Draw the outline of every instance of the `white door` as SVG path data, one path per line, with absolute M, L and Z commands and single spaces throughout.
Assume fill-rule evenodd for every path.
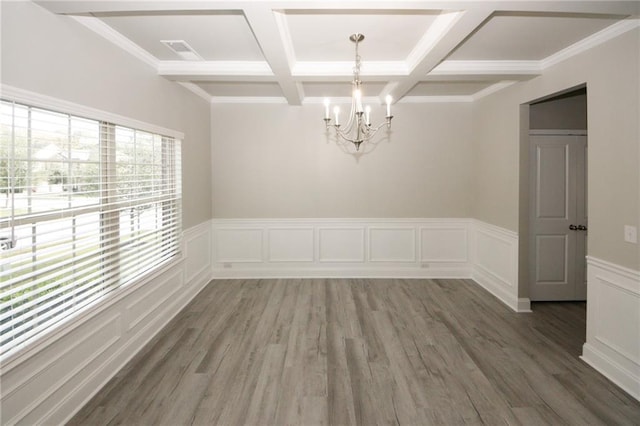
M 540 134 L 530 134 L 530 274 L 530 300 L 535 301 L 586 300 L 586 237 L 587 233 L 586 190 L 586 159 L 587 139 L 586 134 L 577 134 L 565 131 L 564 134 L 553 134 L 549 131 L 545 131 Z

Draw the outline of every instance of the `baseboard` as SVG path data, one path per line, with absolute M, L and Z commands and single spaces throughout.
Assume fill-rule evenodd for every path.
M 640 401 L 640 320 L 640 272 L 593 257 L 587 257 L 587 340 L 583 348 L 582 359 L 634 397 Z
M 579 357 L 596 370 L 602 374 L 618 386 L 637 400 L 640 401 L 640 377 L 635 376 L 633 373 L 618 365 L 615 361 L 604 354 L 588 343 L 583 344 L 583 354 Z
M 467 265 L 453 267 L 409 268 L 381 268 L 377 269 L 371 268 L 366 269 L 348 268 L 324 268 L 320 269 L 302 268 L 246 268 L 237 270 L 223 269 L 213 269 L 213 276 L 217 279 L 254 279 L 277 278 L 366 278 L 374 279 L 393 278 L 421 279 L 454 278 L 467 279 L 471 277 L 471 271 Z

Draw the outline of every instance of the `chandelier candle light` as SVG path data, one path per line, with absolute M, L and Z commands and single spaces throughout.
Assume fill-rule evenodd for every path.
M 346 125 L 343 128 L 340 123 L 340 109 L 338 105 L 333 108 L 334 118 L 333 124 L 330 115 L 330 100 L 327 98 L 324 103 L 325 107 L 325 115 L 324 119 L 327 129 L 331 126 L 336 130 L 336 136 L 354 144 L 357 152 L 361 144 L 372 139 L 379 129 L 386 125 L 390 130 L 392 117 L 391 112 L 391 105 L 392 99 L 390 95 L 386 95 L 386 121 L 376 126 L 372 126 L 370 118 L 371 112 L 371 107 L 367 104 L 363 109 L 360 73 L 361 59 L 358 53 L 358 43 L 364 40 L 364 35 L 357 33 L 352 35 L 348 38 L 355 44 L 355 65 L 353 69 L 353 79 L 352 83 L 353 89 L 351 103 L 351 108 Z

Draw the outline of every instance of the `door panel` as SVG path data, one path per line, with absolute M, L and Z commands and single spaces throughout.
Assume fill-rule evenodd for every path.
M 536 282 L 540 284 L 558 284 L 563 285 L 568 284 L 569 276 L 569 272 L 567 267 L 568 239 L 566 235 L 538 235 L 536 243 L 536 255 L 538 259 L 536 271 Z
M 538 172 L 537 177 L 536 194 L 537 192 L 536 203 L 537 217 L 547 219 L 568 219 L 567 209 L 568 177 L 568 146 L 564 144 L 558 145 L 553 144 L 549 145 L 543 145 L 541 144 L 537 146 L 537 168 Z
M 569 230 L 571 225 L 586 225 L 586 175 L 585 171 L 586 155 L 586 136 L 562 135 L 530 135 L 531 152 L 530 177 L 531 184 L 530 195 L 531 260 L 530 271 L 530 300 L 584 300 L 586 296 L 583 268 L 585 255 L 586 231 Z

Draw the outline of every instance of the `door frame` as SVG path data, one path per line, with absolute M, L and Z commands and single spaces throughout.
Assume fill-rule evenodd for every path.
M 529 139 L 530 127 L 530 105 L 568 93 L 581 89 L 587 88 L 587 109 L 589 100 L 588 95 L 589 91 L 585 82 L 571 87 L 557 91 L 548 95 L 533 99 L 521 104 L 519 108 L 519 161 L 518 168 L 519 172 L 518 179 L 518 272 L 518 299 L 529 302 L 529 272 L 529 240 L 530 228 L 529 224 L 530 184 L 529 180 L 530 170 Z M 585 180 L 588 181 L 589 169 L 587 164 Z M 588 194 L 589 189 L 587 185 L 587 200 L 590 198 Z M 522 309 L 523 312 L 530 312 L 530 309 Z

